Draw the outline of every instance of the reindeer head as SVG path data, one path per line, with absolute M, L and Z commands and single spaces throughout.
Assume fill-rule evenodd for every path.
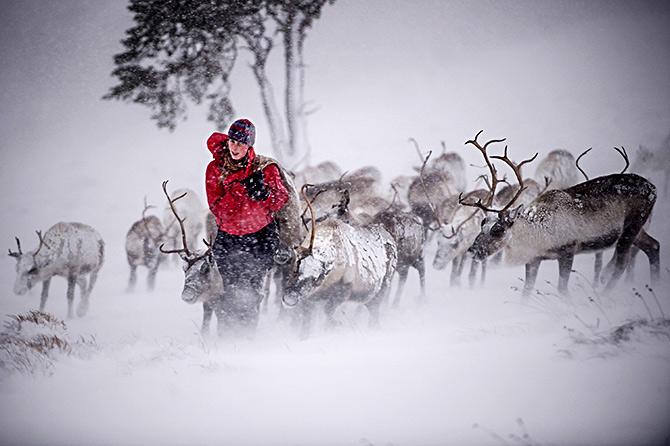
M 169 205 L 180 227 L 182 239 L 182 248 L 168 250 L 164 249 L 164 244 L 161 244 L 159 248 L 162 253 L 166 254 L 177 253 L 182 259 L 184 263 L 185 282 L 182 292 L 182 299 L 188 303 L 194 303 L 208 300 L 218 295 L 222 290 L 222 281 L 214 260 L 211 249 L 211 242 L 203 240 L 208 248 L 203 252 L 194 252 L 189 250 L 187 243 L 187 237 L 184 225 L 184 218 L 180 218 L 176 209 L 174 202 L 185 196 L 186 192 L 172 199 L 167 191 L 167 180 L 162 183 L 163 190 L 168 200 Z
M 491 213 L 484 218 L 481 223 L 481 230 L 470 247 L 467 252 L 474 257 L 475 260 L 481 261 L 501 250 L 505 245 L 509 235 L 509 230 L 513 225 L 517 216 L 523 209 L 522 205 L 512 210 L 505 210 L 495 213 Z
M 18 252 L 13 252 L 8 250 L 10 257 L 14 257 L 17 261 L 16 268 L 17 275 L 14 287 L 14 292 L 19 295 L 23 295 L 29 291 L 35 284 L 41 281 L 41 274 L 43 267 L 39 261 L 38 253 L 46 244 L 42 236 L 41 231 L 36 231 L 40 244 L 36 251 L 23 254 L 21 247 L 20 241 L 17 236 L 15 239 L 17 244 Z
M 465 202 L 463 196 L 459 197 L 459 203 L 466 206 L 475 207 L 485 212 L 486 216 L 482 221 L 481 230 L 468 250 L 469 254 L 480 261 L 495 253 L 504 247 L 510 229 L 523 206 L 511 209 L 512 206 L 526 189 L 521 172 L 522 166 L 535 160 L 538 154 L 517 164 L 508 157 L 507 145 L 502 156 L 488 156 L 487 147 L 492 143 L 505 141 L 505 139 L 489 141 L 482 146 L 476 139 L 483 131 L 479 131 L 473 140 L 469 140 L 465 144 L 471 144 L 477 148 L 483 156 L 491 174 L 490 181 L 485 178 L 490 190 L 489 198 L 483 202 L 480 198 L 475 202 Z M 506 180 L 498 178 L 497 171 L 491 159 L 496 159 L 502 161 L 512 169 L 518 183 L 518 187 L 509 201 L 499 211 L 490 207 L 496 194 L 496 185 Z
M 434 267 L 439 270 L 443 269 L 455 258 L 464 253 L 473 241 L 473 233 L 472 226 L 476 227 L 482 218 L 482 213 L 478 210 L 467 210 L 468 214 L 466 216 L 466 208 L 461 207 L 455 215 L 454 222 L 447 224 L 443 224 L 438 231 L 438 235 L 437 242 L 438 246 L 433 263 Z
M 195 253 L 190 257 L 180 255 L 184 262 L 183 267 L 185 278 L 181 297 L 184 302 L 191 304 L 208 300 L 219 294 L 223 288 L 222 281 L 210 247 L 202 253 Z
M 327 221 L 319 227 L 319 243 L 315 248 L 316 230 L 316 220 L 311 201 L 307 198 L 306 189 L 312 185 L 306 184 L 301 189 L 301 194 L 306 203 L 311 216 L 311 230 L 308 244 L 304 243 L 299 246 L 281 250 L 274 257 L 275 262 L 283 267 L 283 288 L 285 293 L 283 299 L 284 303 L 289 306 L 295 306 L 302 297 L 311 295 L 324 281 L 333 266 L 332 258 L 334 254 L 332 250 L 333 245 L 324 240 L 333 234 L 332 225 Z

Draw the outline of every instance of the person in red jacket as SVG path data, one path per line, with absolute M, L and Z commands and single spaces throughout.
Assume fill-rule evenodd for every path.
M 209 207 L 217 222 L 218 231 L 212 250 L 224 284 L 224 295 L 220 303 L 227 325 L 254 328 L 258 320 L 258 310 L 262 297 L 263 281 L 273 265 L 273 257 L 279 246 L 278 228 L 273 216 L 288 202 L 289 195 L 276 161 L 256 154 L 253 146 L 255 141 L 255 127 L 248 119 L 239 119 L 230 126 L 227 134 L 215 132 L 207 139 L 207 146 L 214 158 L 206 168 L 206 190 Z

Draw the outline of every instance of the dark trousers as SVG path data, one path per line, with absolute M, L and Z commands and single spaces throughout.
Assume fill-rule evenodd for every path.
M 257 324 L 259 306 L 263 298 L 263 290 L 264 280 L 274 263 L 273 257 L 279 245 L 277 224 L 273 222 L 256 233 L 239 236 L 229 234 L 219 230 L 213 246 L 213 254 L 224 284 L 224 295 L 220 304 L 223 315 L 228 325 L 252 328 Z

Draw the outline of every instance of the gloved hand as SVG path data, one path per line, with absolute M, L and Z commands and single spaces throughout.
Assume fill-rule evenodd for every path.
M 252 200 L 261 201 L 267 199 L 269 196 L 269 190 L 265 187 L 263 179 L 263 171 L 256 171 L 252 175 L 240 181 L 245 187 L 249 196 Z

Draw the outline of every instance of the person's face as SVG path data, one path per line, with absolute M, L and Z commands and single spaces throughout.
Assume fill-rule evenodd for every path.
M 231 157 L 235 160 L 239 160 L 243 158 L 247 153 L 250 146 L 230 139 L 228 142 L 228 146 L 230 151 Z

